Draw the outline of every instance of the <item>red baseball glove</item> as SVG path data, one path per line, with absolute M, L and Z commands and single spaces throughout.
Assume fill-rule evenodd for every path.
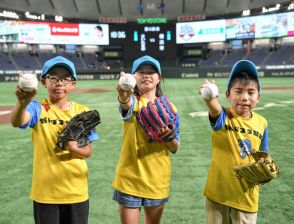
M 176 124 L 176 114 L 171 104 L 166 96 L 155 98 L 154 103 L 151 101 L 148 102 L 146 107 L 144 106 L 142 107 L 140 112 L 136 114 L 137 119 L 141 126 L 145 131 L 149 142 L 157 141 L 158 142 L 168 142 L 173 140 L 176 136 L 175 126 Z M 165 128 L 164 134 L 162 134 L 162 128 Z

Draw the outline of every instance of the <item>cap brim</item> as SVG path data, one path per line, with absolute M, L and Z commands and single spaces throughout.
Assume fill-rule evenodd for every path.
M 73 79 L 76 80 L 75 73 L 69 65 L 65 63 L 61 62 L 58 62 L 53 64 L 49 67 L 45 69 L 47 70 L 42 71 L 42 73 L 41 77 L 43 78 L 48 72 L 48 71 L 54 67 L 61 66 L 59 67 L 64 67 L 69 70 Z
M 133 74 L 138 70 L 141 65 L 151 65 L 155 68 L 158 73 L 159 73 L 157 66 L 154 62 L 150 61 L 144 61 L 140 63 L 135 67 L 133 68 L 132 73 Z

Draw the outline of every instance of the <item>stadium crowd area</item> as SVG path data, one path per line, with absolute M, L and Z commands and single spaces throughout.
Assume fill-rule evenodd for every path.
M 249 50 L 247 47 L 223 49 L 213 50 L 209 50 L 209 51 L 205 58 L 186 58 L 183 60 L 181 60 L 181 64 L 185 67 L 192 67 L 188 65 L 190 64 L 193 66 L 195 64 L 202 67 L 230 67 L 239 60 L 243 59 L 244 60 L 249 60 L 253 62 L 258 66 L 279 65 L 294 65 L 294 45 L 285 45 L 279 46 L 279 45 L 274 47 L 270 46 L 260 46 Z
M 219 49 L 208 49 L 207 54 L 203 57 L 197 57 L 179 58 L 178 61 L 169 61 L 161 62 L 164 64 L 162 65 L 184 67 L 230 67 L 237 61 L 241 59 L 252 60 L 257 66 L 278 65 L 294 65 L 294 45 L 282 45 L 273 47 L 269 46 L 259 46 L 249 50 L 247 47 Z M 119 60 L 104 60 L 99 52 L 86 52 L 59 48 L 59 49 L 53 51 L 51 50 L 11 50 L 8 52 L 2 49 L 0 51 L 0 70 L 8 71 L 25 70 L 40 70 L 45 61 L 57 55 L 63 56 L 74 62 L 78 71 L 91 71 L 115 69 L 124 67 L 123 61 Z

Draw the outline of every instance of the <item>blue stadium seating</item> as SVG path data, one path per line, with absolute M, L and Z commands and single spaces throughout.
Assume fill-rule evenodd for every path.
M 17 65 L 17 68 L 21 70 L 35 70 L 40 69 L 40 64 L 36 59 L 34 56 L 28 54 L 30 53 L 26 52 L 17 52 L 17 51 L 13 53 L 13 58 Z
M 247 49 L 245 48 L 242 48 L 238 49 L 232 49 L 225 54 L 225 55 L 219 63 L 220 65 L 227 66 L 229 67 L 233 65 L 239 60 L 244 59 L 247 53 Z
M 259 65 L 263 65 L 264 60 L 268 57 L 269 53 L 269 47 L 259 47 L 254 49 L 250 52 L 245 59 L 248 60 L 252 61 L 254 64 Z
M 15 70 L 17 69 L 15 65 L 12 60 L 11 60 L 9 56 L 2 52 L 0 52 L 0 62 L 1 60 L 0 66 L 0 70 Z
M 224 55 L 223 54 L 223 50 L 213 50 L 215 51 L 211 51 L 208 55 L 208 58 L 206 60 L 202 60 L 200 65 L 204 67 L 218 66 L 218 64 L 221 59 Z
M 291 59 L 292 61 L 294 57 L 294 46 L 288 45 L 290 46 L 283 46 L 279 48 L 279 46 L 277 49 L 273 49 L 270 53 L 268 58 L 267 59 L 264 63 L 266 65 L 282 65 L 287 64 L 293 64 L 293 62 L 291 63 Z
M 251 60 L 258 66 L 271 65 L 281 65 L 294 64 L 294 45 L 284 45 L 270 50 L 269 46 L 253 48 L 251 52 L 247 52 L 246 48 L 223 50 L 211 50 L 207 56 L 207 59 L 197 57 L 185 58 L 178 62 L 174 61 L 162 61 L 162 67 L 171 67 L 177 64 L 183 67 L 230 67 L 237 61 L 242 59 Z M 93 71 L 99 69 L 107 69 L 108 64 L 112 68 L 123 68 L 123 62 L 117 60 L 111 61 L 99 60 L 98 56 L 94 53 L 79 52 L 78 54 L 74 51 L 71 52 L 63 50 L 58 50 L 56 54 L 51 51 L 40 51 L 34 54 L 30 54 L 29 52 L 22 51 L 16 51 L 9 55 L 8 54 L 0 51 L 0 58 L 1 62 L 0 66 L 0 70 L 37 70 L 41 69 L 45 61 L 58 55 L 64 56 L 73 61 L 78 71 L 87 71 L 85 70 Z

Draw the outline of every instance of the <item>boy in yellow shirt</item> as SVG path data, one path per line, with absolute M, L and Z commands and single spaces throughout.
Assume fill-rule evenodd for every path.
M 25 92 L 18 85 L 16 88 L 17 103 L 12 112 L 11 119 L 12 126 L 24 129 L 28 127 L 32 128 L 32 140 L 34 147 L 34 155 L 32 185 L 30 196 L 33 201 L 35 224 L 57 224 L 61 223 L 84 224 L 88 223 L 89 204 L 88 187 L 88 170 L 85 158 L 91 156 L 92 148 L 91 143 L 78 148 L 76 141 L 68 141 L 65 147 L 66 150 L 62 150 L 56 146 L 57 136 L 64 128 L 66 123 L 77 114 L 89 110 L 87 106 L 73 102 L 69 99 L 68 94 L 75 88 L 77 77 L 75 67 L 73 63 L 64 57 L 58 56 L 45 62 L 41 75 L 41 83 L 48 91 L 48 98 L 37 101 L 33 100 L 38 91 L 36 88 L 31 92 Z M 91 142 L 98 139 L 97 133 L 93 131 L 88 139 Z
M 253 150 L 268 151 L 268 129 L 266 119 L 253 111 L 260 98 L 260 84 L 256 67 L 251 61 L 241 60 L 233 66 L 228 82 L 226 96 L 231 104 L 230 108 L 225 108 L 220 105 L 217 97 L 210 99 L 204 99 L 209 111 L 209 119 L 212 130 L 212 159 L 210 167 L 206 186 L 204 192 L 206 198 L 207 224 L 235 224 L 239 223 L 248 224 L 256 224 L 258 205 L 259 189 L 258 185 L 252 186 L 242 179 L 238 179 L 234 174 L 233 169 L 234 165 L 242 165 L 250 162 L 249 155 Z M 206 80 L 200 87 L 200 91 L 208 81 Z

